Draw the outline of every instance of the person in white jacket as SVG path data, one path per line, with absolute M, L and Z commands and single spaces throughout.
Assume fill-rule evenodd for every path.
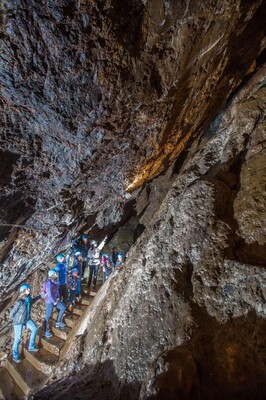
M 90 248 L 88 252 L 89 273 L 88 286 L 89 290 L 93 279 L 93 288 L 95 288 L 97 279 L 98 272 L 100 264 L 100 253 L 104 246 L 105 246 L 107 239 L 107 235 L 103 240 L 98 246 L 96 240 L 91 240 L 90 243 Z

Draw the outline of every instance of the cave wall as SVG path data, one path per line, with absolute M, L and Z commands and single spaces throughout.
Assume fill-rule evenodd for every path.
M 137 398 L 158 400 L 195 399 L 263 399 L 266 391 L 265 383 L 266 371 L 265 357 L 266 353 L 265 329 L 266 325 L 265 258 L 266 254 L 265 227 L 265 179 L 266 175 L 265 118 L 265 87 L 266 66 L 262 66 L 233 98 L 227 108 L 217 115 L 195 147 L 191 149 L 178 174 L 173 173 L 173 167 L 168 171 L 172 184 L 164 199 L 143 233 L 131 250 L 127 265 L 106 282 L 95 301 L 78 343 L 82 351 L 73 367 L 73 353 L 66 362 L 67 368 L 72 369 L 71 380 L 62 375 L 60 381 L 38 394 L 36 398 L 78 398 L 77 390 L 84 396 L 109 399 Z M 150 217 L 158 198 L 156 191 L 150 190 L 149 202 L 151 206 L 145 209 Z M 139 198 L 142 210 L 144 196 L 140 193 Z
M 0 202 L 1 212 L 1 268 L 0 291 L 2 302 L 30 274 L 46 263 L 76 235 L 95 224 L 99 228 L 110 231 L 122 218 L 125 203 L 129 200 L 129 193 L 146 181 L 166 169 L 180 153 L 203 131 L 250 69 L 265 47 L 264 31 L 265 9 L 263 1 L 209 1 L 200 2 L 180 1 L 126 1 L 24 0 L 6 0 L 1 3 L 1 113 L 2 117 L 1 146 L 1 161 L 2 165 Z
M 265 272 L 266 245 L 265 238 L 265 178 L 266 174 L 265 123 L 265 67 L 263 67 L 234 98 L 226 111 L 217 116 L 175 180 L 160 208 L 133 250 L 128 268 L 119 276 L 113 279 L 113 286 L 109 292 L 111 300 L 102 303 L 93 325 L 88 327 L 86 359 L 91 361 L 95 358 L 102 361 L 114 359 L 115 370 L 121 379 L 143 382 L 141 398 L 147 398 L 156 388 L 158 393 L 151 398 L 168 399 L 185 398 L 240 398 L 244 399 L 263 398 L 265 391 L 265 356 L 266 346 L 264 334 L 266 313 Z M 105 340 L 103 345 L 97 346 L 97 325 L 103 318 L 105 329 Z M 155 373 L 159 376 L 151 383 L 150 379 Z M 162 353 L 162 357 L 155 363 L 156 357 Z M 90 336 L 90 328 L 96 335 Z
M 1 97 L 2 111 L 0 193 L 1 220 L 0 225 L 0 298 L 2 309 L 6 306 L 18 285 L 30 275 L 33 280 L 45 270 L 52 257 L 80 232 L 95 227 L 89 235 L 113 233 L 135 200 L 136 217 L 145 229 L 132 250 L 126 268 L 109 279 L 96 299 L 88 320 L 69 357 L 58 371 L 57 382 L 37 394 L 35 398 L 79 398 L 84 395 L 108 399 L 187 399 L 262 398 L 265 387 L 265 229 L 265 68 L 265 1 L 148 1 L 24 0 L 7 0 L 1 3 Z

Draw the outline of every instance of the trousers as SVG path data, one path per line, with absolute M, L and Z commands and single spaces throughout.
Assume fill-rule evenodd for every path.
M 66 285 L 59 285 L 59 290 L 60 298 L 65 305 L 67 304 L 68 298 L 68 290 Z
M 89 272 L 88 287 L 92 286 L 91 285 L 92 279 L 93 281 L 93 287 L 97 286 L 96 285 L 98 272 L 99 266 L 97 265 L 89 265 Z
M 55 305 L 52 303 L 46 303 L 46 316 L 44 322 L 44 331 L 50 330 L 49 329 L 49 321 L 52 315 L 54 307 L 56 307 L 59 311 L 58 317 L 57 318 L 57 322 L 62 322 L 62 319 L 66 308 L 65 304 L 60 301 Z
M 22 335 L 23 328 L 24 324 L 17 324 L 19 325 L 14 325 L 14 335 L 13 352 L 13 356 L 18 357 L 19 355 L 19 346 Z M 26 328 L 30 330 L 31 334 L 28 348 L 33 348 L 34 346 L 38 328 L 32 319 L 30 319 L 26 324 Z

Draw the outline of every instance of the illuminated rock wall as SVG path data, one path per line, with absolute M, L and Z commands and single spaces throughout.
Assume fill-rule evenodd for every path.
M 73 365 L 73 357 L 68 358 L 68 369 L 78 368 L 79 372 L 66 379 L 63 374 L 61 384 L 56 384 L 42 393 L 40 399 L 47 398 L 63 384 L 66 392 L 54 398 L 72 398 L 78 389 L 89 398 L 93 393 L 96 399 L 106 398 L 159 399 L 263 399 L 266 388 L 265 383 L 266 370 L 265 361 L 266 343 L 264 334 L 266 311 L 265 274 L 266 240 L 263 231 L 265 227 L 265 181 L 266 177 L 265 120 L 265 66 L 260 69 L 234 97 L 227 108 L 216 117 L 195 147 L 191 149 L 178 174 L 167 176 L 172 185 L 157 211 L 151 216 L 158 199 L 155 188 L 161 182 L 163 191 L 165 187 L 163 176 L 151 183 L 149 192 L 146 196 L 146 212 L 150 218 L 143 233 L 131 250 L 131 255 L 125 268 L 114 275 L 102 289 L 87 320 L 87 327 L 79 342 L 83 353 Z M 144 195 L 140 194 L 141 208 L 145 206 Z M 110 396 L 106 394 L 106 385 Z

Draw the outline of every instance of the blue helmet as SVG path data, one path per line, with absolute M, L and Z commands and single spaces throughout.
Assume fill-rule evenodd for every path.
M 53 276 L 54 274 L 58 274 L 57 273 L 56 269 L 50 269 L 48 272 L 48 276 L 49 278 Z
M 71 273 L 75 272 L 79 272 L 77 268 L 75 268 L 75 267 L 71 269 Z
M 82 252 L 78 251 L 74 253 L 74 254 L 76 258 L 83 255 L 80 253 Z
M 81 234 L 81 239 L 88 239 L 88 235 L 87 234 L 83 234 L 82 236 Z
M 62 253 L 61 253 L 56 256 L 56 260 L 59 262 L 65 258 L 65 255 Z
M 19 289 L 19 292 L 22 293 L 23 291 L 27 289 L 31 289 L 31 286 L 28 284 L 22 284 Z

